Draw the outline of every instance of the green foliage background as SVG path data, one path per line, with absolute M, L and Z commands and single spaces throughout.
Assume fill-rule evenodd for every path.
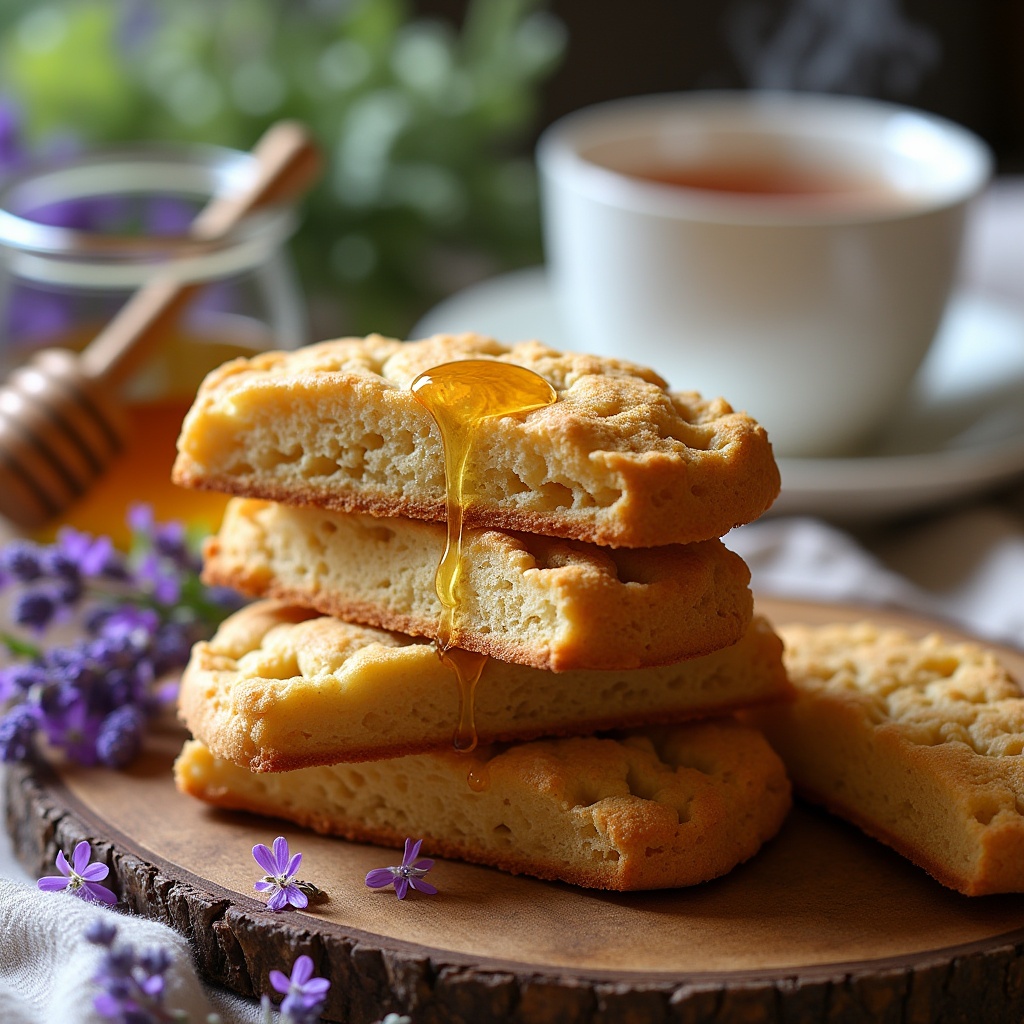
M 69 132 L 87 144 L 148 139 L 205 141 L 248 149 L 266 126 L 280 117 L 299 117 L 312 127 L 329 158 L 326 178 L 305 206 L 304 224 L 293 246 L 305 288 L 329 333 L 381 331 L 401 336 L 429 304 L 475 277 L 540 259 L 536 186 L 532 161 L 522 148 L 536 117 L 539 86 L 558 63 L 564 44 L 564 29 L 539 0 L 470 0 L 462 26 L 416 16 L 404 0 L 5 0 L 0 6 L 0 88 L 17 100 L 35 139 Z

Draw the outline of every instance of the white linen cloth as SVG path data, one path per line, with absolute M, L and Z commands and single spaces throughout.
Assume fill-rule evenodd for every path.
M 0 877 L 0 968 L 0 1019 L 6 1024 L 91 1024 L 105 1020 L 92 1006 L 94 990 L 88 981 L 98 972 L 105 950 L 88 942 L 83 935 L 96 918 L 118 924 L 118 938 L 130 941 L 138 950 L 160 946 L 172 956 L 173 962 L 165 977 L 167 1006 L 186 1011 L 194 1024 L 204 1021 L 213 1008 L 192 967 L 187 941 L 166 926 L 140 918 L 117 915 L 66 892 L 40 893 L 33 884 Z
M 875 528 L 853 535 L 811 518 L 767 519 L 732 532 L 726 542 L 749 562 L 755 593 L 814 600 L 898 607 L 949 620 L 971 633 L 1024 648 L 1024 488 L 999 499 L 894 528 Z M 85 904 L 67 893 L 41 893 L 13 857 L 6 835 L 0 832 L 0 1020 L 6 1024 L 98 1024 L 103 1019 L 93 1010 L 90 978 L 95 974 L 101 952 L 81 938 L 90 918 L 112 912 Z M 1024 263 L 1024 179 L 999 183 L 978 209 L 968 241 L 966 275 L 971 286 L 1024 305 L 1024 282 L 1019 269 Z M 163 945 L 174 958 L 167 1005 L 189 1011 L 194 1024 L 216 1009 L 226 1024 L 252 1024 L 258 1020 L 258 1004 L 198 983 L 183 939 L 164 925 L 118 914 L 119 936 L 137 946 Z
M 725 543 L 748 561 L 756 593 L 832 603 L 864 604 L 902 608 L 954 624 L 979 637 L 1024 648 L 1024 518 L 1007 505 L 994 503 L 973 507 L 906 528 L 868 537 L 865 546 L 849 534 L 812 518 L 767 519 L 732 532 Z

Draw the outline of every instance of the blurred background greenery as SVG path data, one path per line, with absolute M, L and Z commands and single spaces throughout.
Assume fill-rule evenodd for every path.
M 616 96 L 679 89 L 785 87 L 863 93 L 932 110 L 972 127 L 992 145 L 1003 173 L 1024 170 L 1024 0 L 969 5 L 960 0 L 672 0 L 509 0 L 0 0 L 0 175 L 21 168 L 25 155 L 132 140 L 196 140 L 248 149 L 271 120 L 298 116 L 313 128 L 329 157 L 326 177 L 304 208 L 304 224 L 293 245 L 311 312 L 313 337 L 377 330 L 402 336 L 434 302 L 471 281 L 542 259 L 532 146 L 541 127 L 571 109 Z M 785 75 L 767 59 L 786 54 Z
M 314 337 L 375 330 L 402 336 L 419 314 L 442 296 L 485 274 L 541 260 L 536 183 L 528 145 L 537 120 L 540 86 L 560 63 L 566 31 L 541 0 L 471 0 L 459 22 L 421 15 L 402 0 L 6 0 L 0 6 L 0 89 L 12 112 L 0 143 L 0 158 L 13 170 L 23 149 L 38 154 L 59 145 L 89 146 L 131 140 L 190 140 L 248 148 L 270 122 L 283 117 L 299 117 L 313 128 L 328 158 L 327 174 L 305 206 L 303 225 L 292 246 L 311 308 Z

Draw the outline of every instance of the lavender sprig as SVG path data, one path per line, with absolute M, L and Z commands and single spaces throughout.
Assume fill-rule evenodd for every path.
M 32 754 L 36 737 L 41 736 L 78 763 L 124 767 L 139 753 L 146 724 L 175 695 L 158 684 L 162 677 L 186 664 L 193 643 L 209 636 L 224 617 L 240 605 L 237 596 L 221 588 L 206 588 L 199 579 L 201 564 L 197 548 L 179 523 L 157 524 L 149 507 L 136 505 L 128 512 L 134 540 L 128 555 L 118 551 L 108 537 L 94 537 L 69 528 L 62 529 L 52 546 L 17 539 L 0 550 L 0 588 L 13 591 L 12 618 L 33 640 L 0 632 L 0 639 L 17 662 L 0 670 L 0 700 L 11 705 L 0 719 L 0 760 L 22 760 Z M 81 636 L 70 645 L 45 647 L 40 642 L 51 625 L 72 621 L 79 623 Z
M 159 947 L 138 951 L 129 943 L 116 943 L 117 925 L 98 919 L 85 931 L 87 941 L 106 949 L 99 970 L 92 980 L 100 990 L 94 998 L 93 1005 L 99 1015 L 120 1024 L 185 1024 L 188 1018 L 184 1011 L 168 1009 L 165 1004 L 165 976 L 172 963 L 170 955 Z M 207 1024 L 220 1024 L 220 1018 L 213 1013 L 206 1017 Z
M 173 962 L 169 954 L 159 947 L 137 951 L 131 943 L 117 941 L 117 924 L 98 919 L 87 929 L 85 937 L 89 942 L 106 950 L 97 973 L 92 980 L 99 989 L 93 1005 L 101 1017 L 122 1024 L 187 1024 L 188 1016 L 184 1011 L 171 1009 L 166 1004 L 166 975 Z M 269 995 L 263 995 L 261 1002 L 263 1024 L 314 1024 L 321 1018 L 330 984 L 328 979 L 313 977 L 313 959 L 301 954 L 293 964 L 290 976 L 276 970 L 269 972 L 272 989 L 285 996 L 277 1016 Z M 220 1024 L 220 1018 L 214 1013 L 205 1018 L 207 1024 Z M 390 1014 L 385 1020 L 394 1019 L 396 1015 Z

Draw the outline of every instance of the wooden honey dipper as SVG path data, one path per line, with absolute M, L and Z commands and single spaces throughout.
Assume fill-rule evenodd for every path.
M 120 450 L 127 426 L 118 398 L 120 387 L 157 349 L 200 285 L 180 280 L 170 262 L 140 288 L 80 354 L 60 348 L 44 349 L 10 375 L 0 392 L 0 514 L 23 528 L 36 528 L 60 513 L 88 490 Z M 260 207 L 293 199 L 307 190 L 321 172 L 322 157 L 307 128 L 296 121 L 282 121 L 269 128 L 253 149 L 257 171 L 245 189 L 214 196 L 190 224 L 189 237 L 199 245 L 218 242 L 238 226 L 246 215 Z

